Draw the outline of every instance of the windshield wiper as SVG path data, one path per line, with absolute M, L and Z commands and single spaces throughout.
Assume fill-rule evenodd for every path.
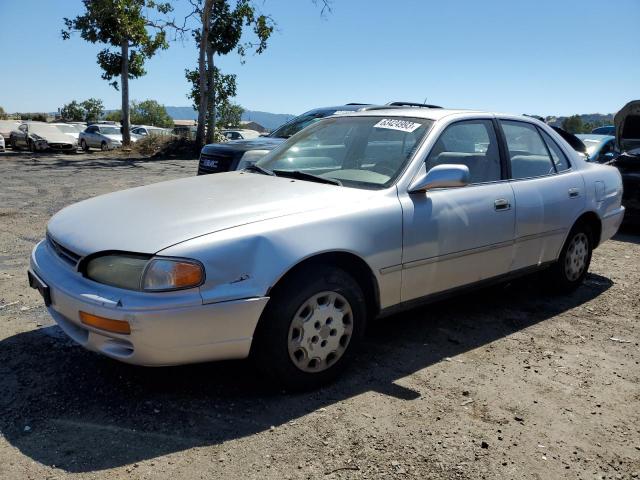
M 259 166 L 255 164 L 251 164 L 244 168 L 244 170 L 259 173 L 264 175 L 275 176 L 277 175 L 272 171 Z
M 297 170 L 293 171 L 283 170 L 275 170 L 272 172 L 278 176 L 302 180 L 313 181 L 313 182 L 330 184 L 340 186 L 343 184 L 338 180 L 324 177 L 304 172 Z

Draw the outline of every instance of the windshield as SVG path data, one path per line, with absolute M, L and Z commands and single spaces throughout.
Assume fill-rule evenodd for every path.
M 60 130 L 54 126 L 47 124 L 41 123 L 43 124 L 37 123 L 29 123 L 28 126 L 29 132 L 33 133 L 37 135 L 46 135 L 61 134 Z
M 62 124 L 57 124 L 59 125 L 55 125 L 58 129 L 64 133 L 75 134 L 73 133 L 78 133 L 78 129 L 72 125 Z
M 602 138 L 594 137 L 587 135 L 582 135 L 578 134 L 580 135 L 576 135 L 585 145 L 587 150 L 587 154 L 590 156 L 597 150 L 604 139 Z
M 307 128 L 257 163 L 260 167 L 273 171 L 297 171 L 339 181 L 344 185 L 360 188 L 384 188 L 391 185 L 400 174 L 433 123 L 432 120 L 417 118 L 368 116 L 366 117 L 347 117 L 326 119 Z
M 99 129 L 100 133 L 107 135 L 117 135 L 121 134 L 120 129 L 121 128 L 109 126 L 100 126 Z
M 284 138 L 288 138 L 294 135 L 306 127 L 326 117 L 339 113 L 351 113 L 350 111 L 332 110 L 324 110 L 322 111 L 316 111 L 303 114 L 280 127 L 270 134 L 271 137 Z

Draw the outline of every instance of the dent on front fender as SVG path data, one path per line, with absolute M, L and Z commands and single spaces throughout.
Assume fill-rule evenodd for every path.
M 198 259 L 205 267 L 206 281 L 200 288 L 204 303 L 265 296 L 283 275 L 300 262 L 313 256 L 329 252 L 347 252 L 356 255 L 367 263 L 379 282 L 381 304 L 394 303 L 399 293 L 399 276 L 383 275 L 379 272 L 386 267 L 399 264 L 401 256 L 402 234 L 400 207 L 396 196 L 395 200 L 387 198 L 378 199 L 365 205 L 346 207 L 338 213 L 334 210 L 320 211 L 282 217 L 268 221 L 239 226 L 193 239 L 163 250 L 158 254 Z

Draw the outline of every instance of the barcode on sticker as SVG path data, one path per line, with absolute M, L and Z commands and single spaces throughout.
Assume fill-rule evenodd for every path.
M 419 128 L 421 124 L 405 120 L 395 119 L 383 119 L 373 126 L 376 128 L 383 128 L 388 129 L 397 130 L 410 133 L 414 131 Z

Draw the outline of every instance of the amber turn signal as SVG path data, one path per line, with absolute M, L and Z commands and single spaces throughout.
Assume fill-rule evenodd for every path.
M 80 319 L 83 324 L 114 333 L 123 334 L 130 334 L 131 332 L 129 323 L 126 321 L 110 319 L 80 311 L 79 313 Z

